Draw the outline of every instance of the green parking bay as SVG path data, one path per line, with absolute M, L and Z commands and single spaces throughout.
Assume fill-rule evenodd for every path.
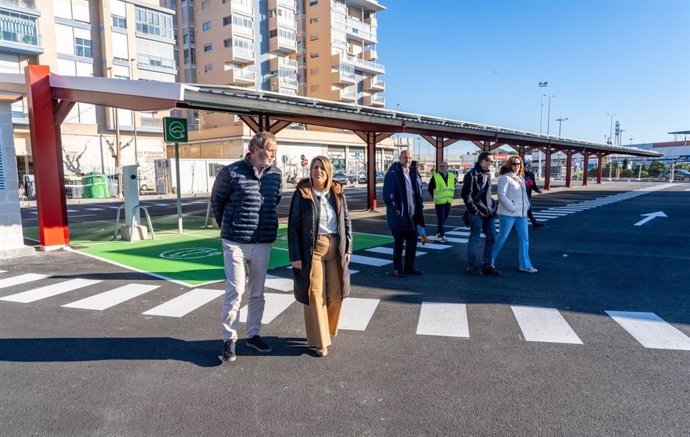
M 222 248 L 218 229 L 204 229 L 203 220 L 196 217 L 184 218 L 184 234 L 178 234 L 176 217 L 157 218 L 154 222 L 156 240 L 145 240 L 133 242 L 118 240 L 111 241 L 114 231 L 111 222 L 90 222 L 70 225 L 71 244 L 79 252 L 129 268 L 175 281 L 188 286 L 198 286 L 224 280 Z M 281 224 L 276 242 L 272 246 L 269 265 L 269 270 L 289 266 L 286 226 Z M 393 239 L 389 236 L 358 233 L 354 232 L 354 251 L 391 243 Z M 37 235 L 37 228 L 24 228 L 25 237 L 36 239 Z

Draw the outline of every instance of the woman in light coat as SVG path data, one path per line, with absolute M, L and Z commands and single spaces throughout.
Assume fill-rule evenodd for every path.
M 308 347 L 315 348 L 318 356 L 326 356 L 331 342 L 331 335 L 335 336 L 337 332 L 342 300 L 350 294 L 349 262 L 352 251 L 352 234 L 351 221 L 342 185 L 333 180 L 333 167 L 329 159 L 323 156 L 318 156 L 312 159 L 310 167 L 310 177 L 299 182 L 291 202 L 288 223 L 288 236 L 289 256 L 293 270 L 294 294 L 297 301 L 303 304 Z
M 524 171 L 522 159 L 518 156 L 511 156 L 500 169 L 497 188 L 499 203 L 498 212 L 500 227 L 498 237 L 492 253 L 492 265 L 514 226 L 518 235 L 519 247 L 519 270 L 528 273 L 536 273 L 538 270 L 532 266 L 528 251 L 529 247 L 528 224 L 527 220 L 530 203 L 527 195 L 524 178 Z

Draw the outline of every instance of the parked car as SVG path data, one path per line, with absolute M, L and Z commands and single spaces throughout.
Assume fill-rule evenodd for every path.
M 341 184 L 346 185 L 354 184 L 355 180 L 355 176 L 351 175 L 349 175 L 344 171 L 340 170 L 335 172 L 333 176 L 333 180 L 334 180 L 341 183 Z
M 676 169 L 674 172 L 674 180 L 679 181 L 690 182 L 690 172 L 686 170 L 680 169 Z M 658 179 L 661 181 L 668 181 L 670 177 L 670 171 L 666 171 L 661 173 Z
M 386 172 L 380 171 L 376 173 L 376 182 L 383 182 L 385 177 Z M 364 174 L 360 174 L 357 178 L 358 183 L 362 184 L 366 184 L 368 179 L 366 173 Z

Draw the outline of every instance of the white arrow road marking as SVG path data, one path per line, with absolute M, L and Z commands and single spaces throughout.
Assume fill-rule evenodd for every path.
M 657 217 L 662 217 L 666 218 L 667 216 L 664 212 L 660 211 L 657 212 L 645 214 L 641 214 L 641 216 L 646 216 L 646 218 L 634 224 L 634 226 L 640 226 Z

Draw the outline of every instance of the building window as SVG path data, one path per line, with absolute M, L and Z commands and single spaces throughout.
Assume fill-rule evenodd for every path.
M 317 34 L 311 34 L 310 36 L 310 40 L 313 41 L 315 41 L 319 39 L 319 35 Z
M 126 18 L 120 16 L 112 15 L 112 25 L 115 29 L 116 28 L 126 29 Z
M 209 2 L 208 0 L 204 0 L 203 2 L 202 0 L 202 10 L 204 10 L 208 8 L 209 6 Z
M 225 16 L 227 17 L 223 17 L 223 26 L 227 26 L 231 24 L 232 22 L 232 16 Z
M 317 67 L 315 68 L 311 68 L 310 71 L 310 75 L 315 75 L 319 74 L 319 68 Z
M 310 87 L 310 91 L 313 92 L 318 92 L 319 90 L 319 85 L 313 85 Z
M 213 68 L 213 64 L 205 64 L 204 67 L 204 72 L 206 73 L 212 70 Z
M 314 6 L 318 5 L 318 0 L 311 0 L 309 4 L 309 6 Z
M 319 57 L 319 53 L 317 52 L 311 52 L 310 54 L 310 58 L 317 58 Z
M 232 39 L 225 39 L 223 42 L 225 48 L 229 48 L 232 47 Z
M 211 44 L 205 44 L 203 50 L 204 48 L 204 52 L 209 52 L 213 50 L 213 45 Z
M 318 17 L 312 17 L 314 18 L 310 18 L 309 23 L 311 24 L 318 23 L 319 20 Z
M 75 38 L 75 55 L 83 57 L 92 57 L 91 41 L 86 39 L 80 38 Z
M 136 31 L 160 37 L 173 39 L 173 32 L 172 15 L 148 9 L 137 7 L 136 10 Z
M 202 27 L 203 31 L 207 31 L 211 29 L 211 22 L 209 21 L 204 23 L 203 23 Z

